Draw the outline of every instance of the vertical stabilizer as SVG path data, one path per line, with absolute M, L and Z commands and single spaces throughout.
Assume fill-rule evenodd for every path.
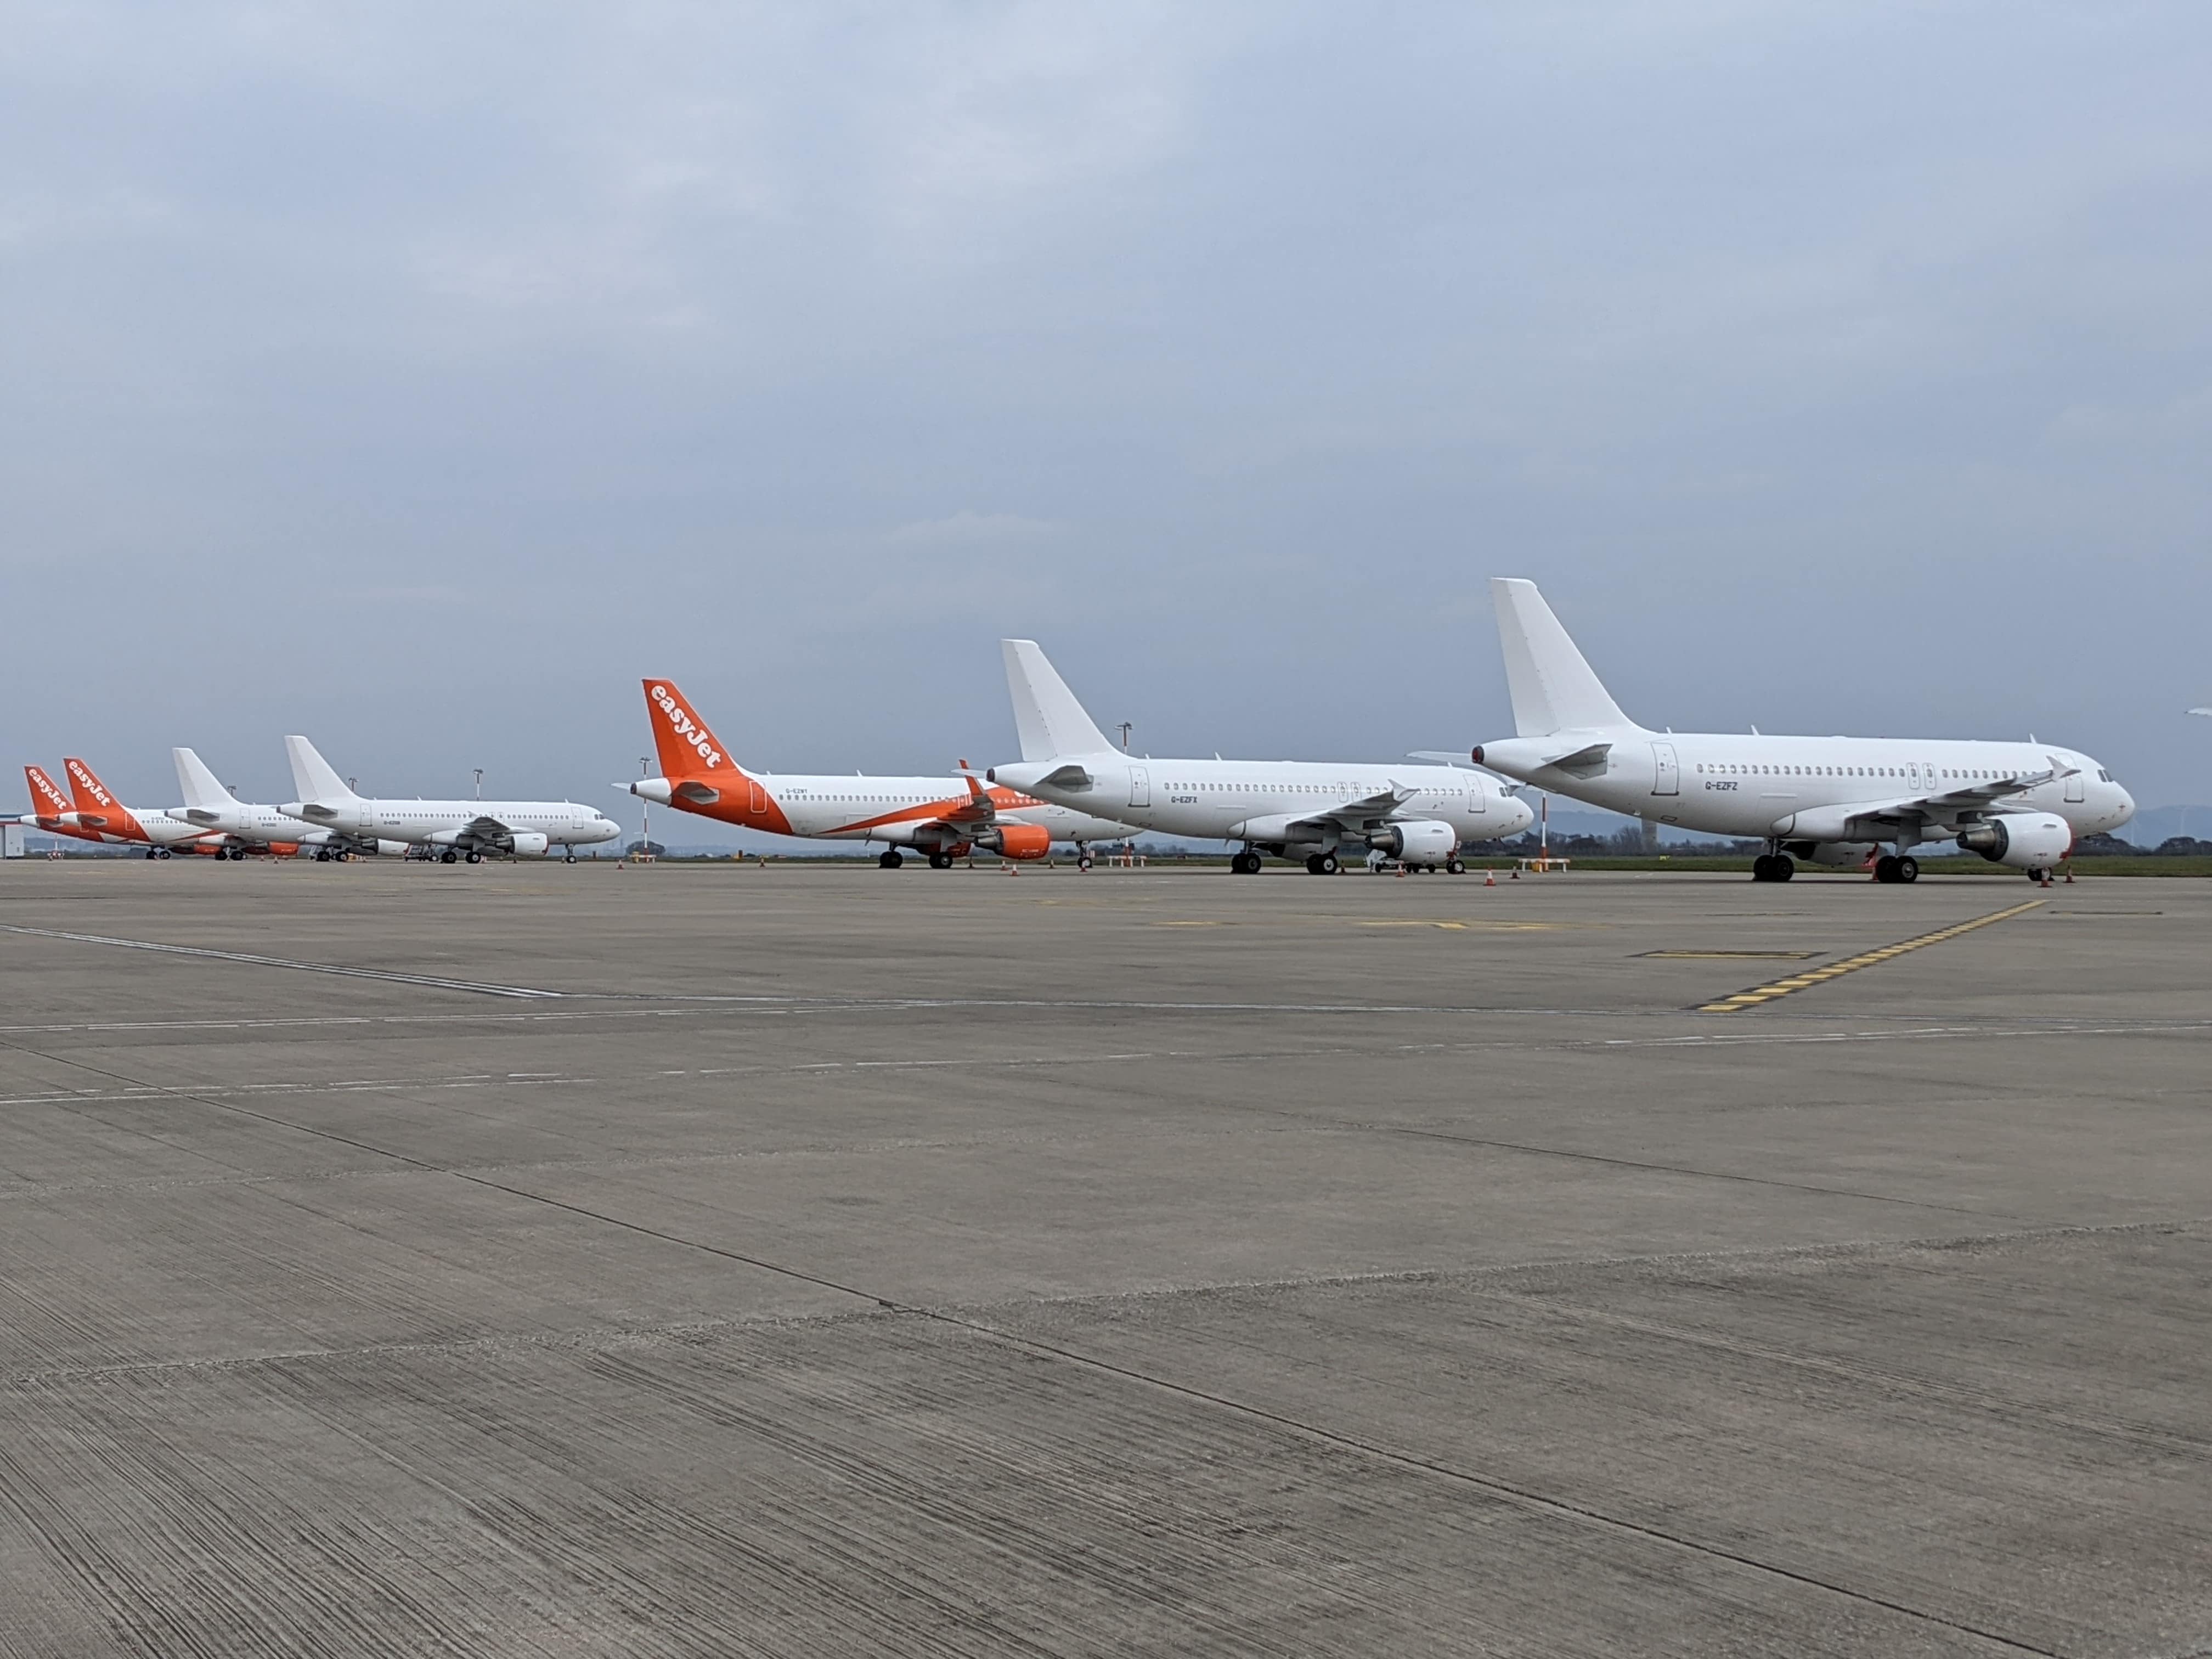
M 85 762 L 76 757 L 64 757 L 64 768 L 75 810 L 81 812 L 98 813 L 113 809 L 118 804 L 115 797 L 101 782 Z
M 41 819 L 58 818 L 63 814 L 75 810 L 71 802 L 43 769 L 36 765 L 26 765 L 25 771 L 35 816 Z
M 1531 580 L 1493 577 L 1491 586 L 1517 736 L 1535 738 L 1569 729 L 1632 727 L 1633 724 L 1613 700 Z
M 301 802 L 322 802 L 352 801 L 359 799 L 305 736 L 288 735 L 284 740 L 297 792 Z
M 1000 642 L 1023 761 L 1109 752 L 1113 749 L 1034 641 L 1007 639 Z
M 647 678 L 642 682 L 659 766 L 665 778 L 679 779 L 743 771 L 672 680 Z
M 173 756 L 185 808 L 212 811 L 238 805 L 234 797 L 226 789 L 190 747 L 173 748 Z

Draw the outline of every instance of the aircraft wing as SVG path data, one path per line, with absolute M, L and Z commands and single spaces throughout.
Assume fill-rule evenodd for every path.
M 1293 827 L 1335 828 L 1343 830 L 1363 830 L 1390 819 L 1405 803 L 1421 792 L 1394 782 L 1389 789 L 1291 820 Z
M 512 848 L 514 831 L 501 821 L 489 815 L 479 815 L 460 828 L 459 834 L 465 844 L 471 843 L 504 850 Z
M 2061 774 L 2047 769 L 1981 781 L 1937 793 L 1844 804 L 1826 811 L 1849 823 L 1844 824 L 1844 839 L 1875 839 L 1877 827 L 1938 824 L 1950 828 L 1978 817 L 2004 799 L 2050 781 Z

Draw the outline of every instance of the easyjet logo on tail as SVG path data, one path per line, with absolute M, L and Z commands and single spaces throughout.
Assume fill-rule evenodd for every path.
M 647 696 L 660 710 L 676 739 L 696 753 L 708 769 L 719 766 L 725 758 L 709 731 L 695 720 L 665 685 L 650 684 Z
M 101 807 L 112 806 L 114 803 L 112 798 L 96 778 L 81 761 L 72 758 L 66 761 L 66 767 L 74 785 Z
M 70 803 L 41 768 L 27 764 L 25 769 L 36 809 L 41 816 L 52 816 L 71 810 Z

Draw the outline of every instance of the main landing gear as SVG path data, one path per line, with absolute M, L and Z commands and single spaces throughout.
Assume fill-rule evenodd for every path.
M 1304 867 L 1310 875 L 1334 875 L 1339 872 L 1340 863 L 1334 852 L 1319 852 L 1307 856 Z
M 454 849 L 448 848 L 440 854 L 440 861 L 446 864 L 451 864 L 458 861 L 459 854 Z
M 1796 871 L 1795 862 L 1788 854 L 1775 853 L 1760 855 L 1755 860 L 1753 867 L 1753 878 L 1755 882 L 1785 882 L 1792 878 Z
M 1231 872 L 1240 874 L 1258 874 L 1262 867 L 1262 857 L 1256 852 L 1247 850 L 1232 855 L 1230 863 Z
M 939 850 L 932 852 L 928 856 L 928 862 L 931 868 L 942 870 L 952 868 L 956 860 L 950 853 Z
M 1908 854 L 1898 855 L 1884 855 L 1877 859 L 1875 867 L 1875 880 L 1887 884 L 1910 884 L 1917 881 L 1919 872 L 1919 866 L 1916 859 Z
M 903 859 L 902 854 L 896 848 L 888 848 L 880 854 L 878 860 L 879 867 L 887 870 L 895 870 L 902 867 Z

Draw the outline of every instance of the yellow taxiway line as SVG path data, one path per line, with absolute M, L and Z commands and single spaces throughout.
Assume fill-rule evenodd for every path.
M 2045 900 L 2033 900 L 1741 992 L 1718 1000 L 1698 1006 L 1695 1012 L 1729 1013 L 1749 1009 L 1840 976 L 2021 915 L 2044 905 Z

